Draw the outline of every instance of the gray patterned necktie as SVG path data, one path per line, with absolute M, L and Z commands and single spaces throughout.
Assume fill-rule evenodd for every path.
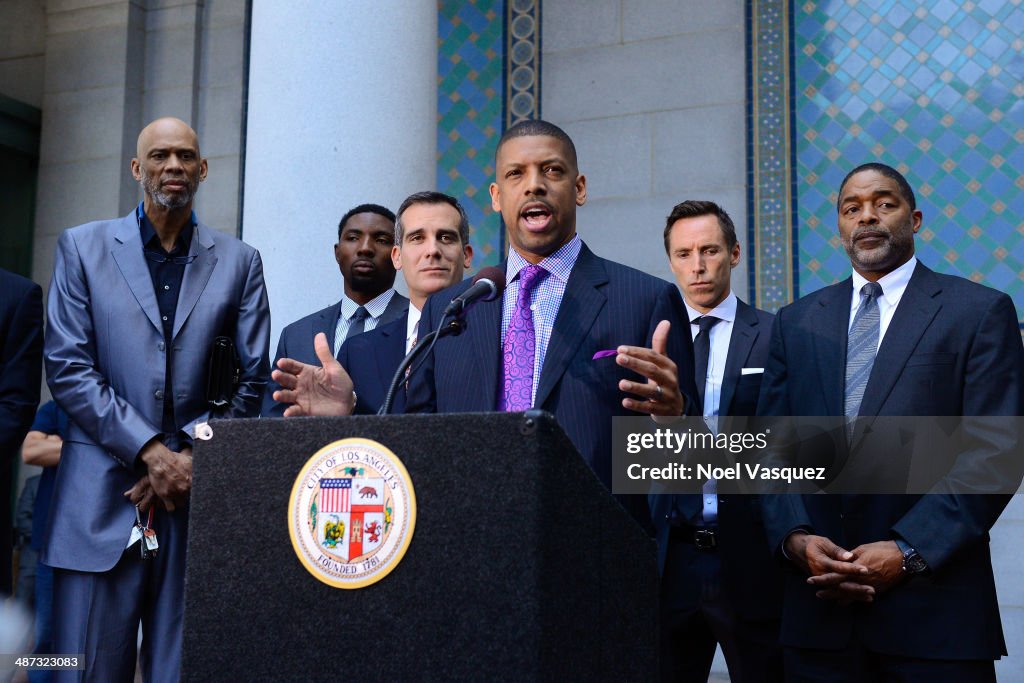
M 877 299 L 882 293 L 882 287 L 876 282 L 868 282 L 861 289 L 861 301 L 848 336 L 845 378 L 844 413 L 847 418 L 853 418 L 858 415 L 866 387 L 874 362 L 878 346 L 880 330 L 880 314 Z

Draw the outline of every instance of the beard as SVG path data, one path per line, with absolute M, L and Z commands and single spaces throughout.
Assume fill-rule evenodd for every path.
M 914 253 L 914 233 L 912 217 L 908 217 L 906 223 L 892 228 L 880 224 L 872 226 L 862 226 L 854 230 L 847 239 L 843 239 L 843 245 L 853 265 L 858 271 L 869 272 L 890 272 L 903 263 Z M 858 238 L 866 232 L 878 233 L 882 243 L 872 248 L 865 248 L 858 246 Z
M 168 209 L 179 209 L 189 205 L 195 196 L 198 186 L 198 177 L 190 180 L 185 175 L 186 190 L 179 194 L 170 194 L 163 192 L 160 188 L 160 179 L 151 177 L 143 168 L 139 183 L 146 195 L 156 204 Z

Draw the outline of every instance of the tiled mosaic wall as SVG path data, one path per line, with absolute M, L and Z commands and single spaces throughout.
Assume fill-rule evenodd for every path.
M 501 217 L 491 210 L 488 186 L 494 175 L 494 151 L 503 129 L 504 106 L 503 29 L 504 0 L 443 0 L 439 2 L 438 97 L 438 158 L 437 177 L 438 189 L 459 198 L 466 210 L 472 227 L 471 241 L 476 251 L 474 268 L 495 264 L 503 258 Z
M 750 65 L 747 76 L 747 98 L 750 130 L 748 134 L 748 205 L 750 233 L 748 243 L 754 246 L 747 255 L 751 299 L 757 307 L 774 311 L 794 299 L 794 197 L 796 190 L 793 171 L 791 126 L 792 114 L 791 83 L 791 8 L 788 0 L 750 0 L 747 5 L 747 40 Z
M 439 0 L 437 189 L 458 197 L 465 207 L 472 227 L 471 240 L 475 249 L 474 269 L 499 263 L 505 256 L 504 230 L 500 216 L 491 210 L 488 187 L 494 176 L 494 153 L 502 132 L 509 126 L 525 118 L 540 118 L 540 0 Z
M 1024 8 L 1019 0 L 938 1 L 886 0 L 828 0 L 794 3 L 795 64 L 793 72 L 795 97 L 798 205 L 798 294 L 805 294 L 847 276 L 850 265 L 836 237 L 834 201 L 844 173 L 864 161 L 879 160 L 901 170 L 914 188 L 925 219 L 916 244 L 920 260 L 939 271 L 958 274 L 1010 293 L 1024 316 L 1024 83 Z

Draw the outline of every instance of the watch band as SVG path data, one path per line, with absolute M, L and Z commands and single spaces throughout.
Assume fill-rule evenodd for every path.
M 903 556 L 901 568 L 904 573 L 912 575 L 917 575 L 926 573 L 929 569 L 927 564 L 917 551 L 905 541 L 902 539 L 898 538 L 894 540 Z

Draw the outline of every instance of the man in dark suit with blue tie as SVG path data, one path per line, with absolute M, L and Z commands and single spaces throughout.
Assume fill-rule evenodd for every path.
M 404 317 L 410 301 L 393 289 L 396 273 L 391 254 L 394 243 L 395 215 L 386 207 L 368 203 L 354 207 L 344 214 L 339 223 L 338 241 L 334 246 L 335 259 L 343 278 L 344 289 L 342 298 L 334 304 L 300 319 L 286 326 L 280 336 L 275 359 L 290 358 L 306 363 L 318 363 L 313 341 L 318 333 L 324 333 L 336 358 L 344 342 L 360 334 Z M 267 417 L 281 417 L 288 406 L 274 401 L 273 392 L 280 388 L 271 377 L 263 399 L 262 416 Z
M 781 607 L 781 577 L 766 541 L 757 496 L 717 495 L 716 481 L 705 482 L 703 494 L 650 496 L 651 512 L 659 546 L 659 564 L 662 570 L 662 680 L 692 683 L 707 681 L 717 645 L 721 645 L 733 682 L 782 681 L 782 653 L 777 641 Z M 716 433 L 727 426 L 718 418 L 755 415 L 773 315 L 746 304 L 731 291 L 731 271 L 740 261 L 740 246 L 731 216 L 711 201 L 687 200 L 675 206 L 665 222 L 664 241 L 670 264 L 682 292 L 694 340 L 695 378 L 706 422 Z
M 12 590 L 12 535 L 11 498 L 13 494 L 12 474 L 15 455 L 32 423 L 39 400 L 41 375 L 43 339 L 41 288 L 34 282 L 0 268 L 0 602 Z
M 974 432 L 974 450 L 958 454 L 949 472 L 925 495 L 790 495 L 765 498 L 764 511 L 770 542 L 792 567 L 787 580 L 782 631 L 787 676 L 803 681 L 995 681 L 993 661 L 1006 653 L 992 571 L 988 534 L 1010 497 L 987 493 L 986 472 L 998 471 L 1021 457 L 1014 424 L 980 426 Z M 914 235 L 923 223 L 912 189 L 898 170 L 873 162 L 854 169 L 841 184 L 837 201 L 839 235 L 853 265 L 852 277 L 811 294 L 780 310 L 775 321 L 759 406 L 762 415 L 872 417 L 879 416 L 1018 416 L 1024 413 L 1024 356 L 1014 303 L 1007 295 L 959 277 L 935 273 L 914 257 Z M 850 427 L 848 463 L 875 453 L 861 427 Z
M 592 254 L 576 233 L 576 209 L 586 202 L 586 178 L 578 170 L 575 146 L 563 130 L 545 121 L 524 121 L 505 131 L 496 151 L 496 179 L 490 188 L 493 208 L 502 214 L 511 248 L 504 266 L 508 283 L 502 300 L 479 303 L 466 312 L 467 330 L 457 338 L 442 338 L 409 383 L 406 412 L 455 412 L 518 411 L 534 407 L 552 412 L 580 453 L 606 487 L 611 488 L 612 417 L 639 413 L 677 417 L 696 405 L 691 337 L 686 332 L 686 314 L 677 288 L 669 283 Z M 278 398 L 296 404 L 295 414 L 343 414 L 351 410 L 351 382 L 304 364 L 279 364 L 274 376 L 286 389 Z M 471 286 L 467 280 L 428 299 L 420 323 L 434 330 L 447 303 Z M 646 501 L 622 499 L 637 519 L 649 525 Z
M 194 195 L 208 171 L 194 130 L 178 119 L 162 118 L 143 128 L 130 169 L 144 191 L 144 200 L 126 217 L 93 222 L 66 230 L 59 237 L 47 308 L 46 369 L 53 397 L 70 418 L 57 475 L 41 560 L 54 568 L 54 652 L 83 654 L 84 670 L 58 670 L 56 680 L 132 681 L 136 669 L 137 635 L 141 624 L 143 637 L 140 661 L 144 681 L 179 681 L 180 670 L 189 497 L 192 484 L 192 443 L 197 426 L 213 417 L 255 417 L 268 373 L 269 313 L 259 253 L 241 241 L 200 223 L 192 209 Z M 227 406 L 213 407 L 208 399 L 209 357 L 217 337 L 229 337 L 237 354 L 238 385 Z
M 347 370 L 358 396 L 353 413 L 358 414 L 375 414 L 383 403 L 390 383 L 397 368 L 418 339 L 418 326 L 422 309 L 429 296 L 462 280 L 464 269 L 471 267 L 473 250 L 469 242 L 469 222 L 464 209 L 454 197 L 433 190 L 413 194 L 404 200 L 397 213 L 392 258 L 395 268 L 403 273 L 409 293 L 408 312 L 392 322 L 345 341 L 337 357 L 341 366 Z M 391 412 L 402 413 L 405 405 L 405 392 L 403 387 L 395 396 Z M 325 357 L 322 362 L 329 363 L 331 358 Z

